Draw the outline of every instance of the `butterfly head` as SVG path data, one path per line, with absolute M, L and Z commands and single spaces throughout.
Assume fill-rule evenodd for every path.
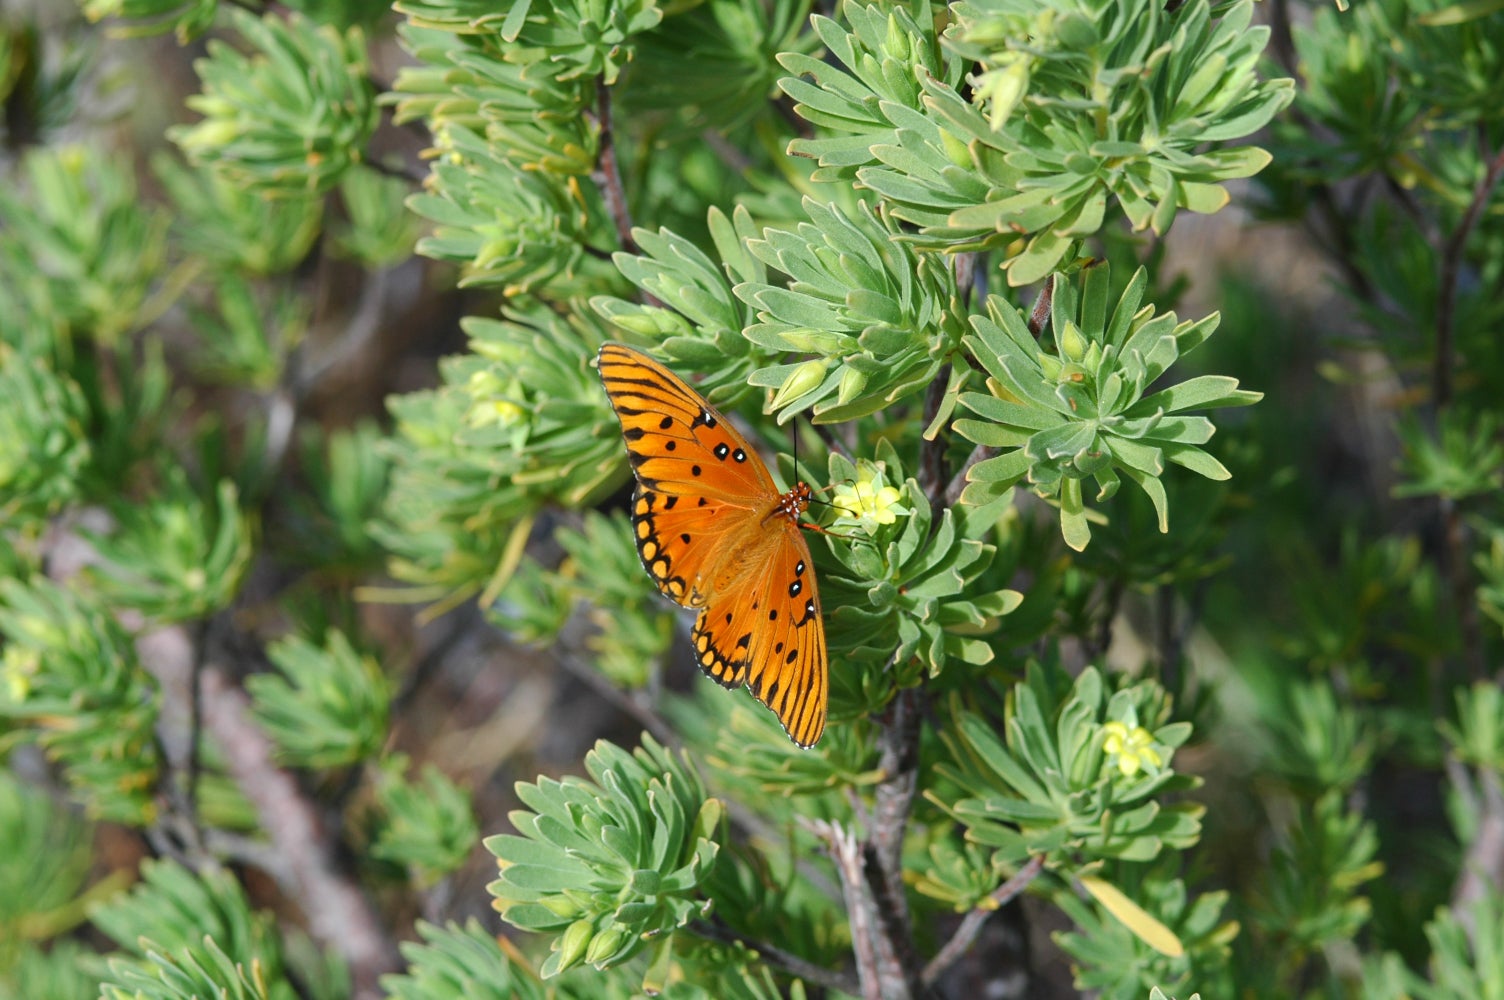
M 812 489 L 805 482 L 799 482 L 782 496 L 776 509 L 776 513 L 787 518 L 797 524 L 801 516 L 808 507 L 813 495 Z

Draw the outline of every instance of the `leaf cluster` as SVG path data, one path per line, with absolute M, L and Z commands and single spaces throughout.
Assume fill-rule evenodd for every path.
M 1156 315 L 1153 306 L 1141 304 L 1148 279 L 1143 269 L 1136 272 L 1109 315 L 1110 271 L 1104 266 L 1084 269 L 1078 289 L 1057 279 L 1050 316 L 1053 351 L 1032 337 L 1023 314 L 999 298 L 989 299 L 987 317 L 974 317 L 966 345 L 989 377 L 989 393 L 963 392 L 960 403 L 981 419 L 958 419 L 957 433 L 1001 453 L 972 467 L 963 502 L 984 503 L 1026 477 L 1037 493 L 1058 503 L 1063 533 L 1070 547 L 1083 550 L 1090 538 L 1083 484 L 1088 477 L 1098 483 L 1097 501 L 1112 498 L 1126 476 L 1154 501 L 1161 533 L 1169 530 L 1167 494 L 1160 480 L 1168 460 L 1216 481 L 1230 476 L 1224 466 L 1201 448 L 1215 431 L 1207 417 L 1183 415 L 1188 410 L 1250 405 L 1262 394 L 1237 389 L 1237 379 L 1207 375 L 1148 393 L 1174 361 L 1202 344 L 1216 328 L 1217 315 L 1180 323 L 1173 312 Z
M 330 630 L 319 645 L 292 634 L 271 644 L 266 652 L 277 670 L 248 678 L 246 686 L 253 699 L 253 710 L 258 723 L 276 743 L 279 759 L 290 765 L 308 768 L 331 768 L 356 764 L 379 753 L 387 737 L 391 689 L 374 657 L 360 654 L 342 632 Z
M 248 56 L 215 39 L 208 44 L 209 56 L 195 64 L 203 85 L 202 93 L 188 98 L 187 105 L 204 116 L 197 124 L 171 127 L 167 133 L 193 162 L 209 164 L 235 188 L 272 195 L 327 193 L 348 169 L 359 161 L 378 120 L 373 89 L 368 79 L 367 54 L 363 36 L 356 28 L 343 33 L 295 14 L 286 20 L 258 17 L 238 9 L 230 10 L 231 22 L 253 52 Z
M 515 811 L 510 818 L 521 834 L 488 837 L 486 847 L 497 856 L 501 875 L 489 888 L 504 919 L 522 929 L 558 932 L 540 972 L 546 979 L 584 961 L 603 969 L 622 963 L 643 949 L 650 938 L 662 936 L 656 951 L 664 955 L 672 938 L 666 934 L 707 910 L 696 890 L 710 874 L 719 849 L 716 837 L 722 811 L 721 802 L 708 797 L 687 758 L 665 749 L 645 735 L 641 747 L 630 753 L 602 740 L 585 760 L 591 782 L 577 777 L 517 784 L 517 794 L 531 811 Z
M 139 663 L 129 637 L 96 600 L 70 592 L 41 578 L 0 580 L 0 633 L 6 640 L 0 662 L 0 717 L 8 720 L 5 745 L 34 742 L 62 767 L 67 782 L 93 815 L 126 823 L 146 823 L 156 814 L 155 788 L 161 766 L 154 731 L 158 711 L 154 683 Z
M 1080 862 L 1098 859 L 1153 860 L 1166 848 L 1186 848 L 1198 839 L 1203 806 L 1187 801 L 1162 802 L 1160 798 L 1195 787 L 1198 782 L 1169 768 L 1170 754 L 1190 737 L 1189 723 L 1168 721 L 1169 704 L 1162 689 L 1151 681 L 1109 693 L 1099 672 L 1091 667 L 1080 675 L 1068 693 L 1051 691 L 1045 672 L 1035 666 L 1010 694 L 1001 740 L 983 717 L 956 705 L 954 730 L 941 735 L 949 753 L 936 770 L 955 787 L 934 800 L 966 827 L 968 839 L 992 847 L 1001 858 L 1016 865 L 1035 853 Z M 1142 724 L 1149 734 L 1147 764 L 1129 772 L 1106 749 L 1111 721 L 1136 729 Z
M 1109 195 L 1137 229 L 1166 232 L 1179 208 L 1211 213 L 1228 201 L 1220 182 L 1252 175 L 1268 163 L 1268 155 L 1255 148 L 1222 148 L 1268 123 L 1295 95 L 1289 81 L 1261 81 L 1255 69 L 1268 29 L 1249 28 L 1252 2 L 1233 4 L 1214 19 L 1209 2 L 1170 12 L 1150 4 L 1073 0 L 1038 7 L 1002 0 L 955 5 L 954 20 L 938 38 L 926 5 L 916 18 L 846 1 L 840 11 L 849 28 L 819 17 L 815 23 L 839 67 L 800 57 L 784 60 L 798 78 L 781 82 L 802 116 L 831 133 L 792 144 L 791 151 L 817 158 L 827 178 L 851 178 L 881 194 L 897 217 L 918 227 L 919 246 L 952 251 L 1003 250 L 1011 285 L 1037 282 L 1065 262 L 1071 249 L 1103 227 Z M 967 77 L 969 100 L 959 86 L 970 65 L 982 70 Z
M 905 480 L 901 501 L 912 512 L 855 543 L 829 546 L 838 567 L 828 578 L 834 606 L 831 646 L 855 663 L 902 665 L 905 672 L 936 676 L 949 664 L 980 666 L 992 661 L 995 649 L 981 637 L 997 629 L 998 619 L 1018 606 L 1023 595 L 1007 589 L 981 593 L 973 584 L 987 568 L 995 551 L 990 541 L 1000 507 L 945 508 L 937 515 L 915 480 Z M 831 482 L 855 479 L 857 468 L 834 454 L 829 463 Z M 878 453 L 886 475 L 901 477 L 904 471 L 893 449 L 880 447 Z M 875 707 L 868 697 L 859 704 L 865 710 Z M 878 706 L 891 693 L 883 690 Z

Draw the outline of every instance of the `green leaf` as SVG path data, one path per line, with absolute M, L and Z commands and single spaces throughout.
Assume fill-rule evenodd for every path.
M 617 965 L 641 951 L 646 939 L 684 925 L 696 911 L 693 901 L 717 854 L 718 844 L 689 828 L 685 818 L 700 815 L 706 803 L 704 788 L 687 761 L 644 736 L 642 746 L 631 754 L 602 740 L 585 760 L 594 783 L 578 778 L 518 785 L 517 793 L 535 811 L 513 813 L 513 824 L 523 836 L 488 837 L 486 847 L 499 857 L 500 877 L 488 887 L 504 919 L 524 929 L 559 932 L 541 972 L 545 979 L 587 960 L 601 969 Z
M 374 658 L 358 653 L 342 632 L 330 629 L 319 646 L 294 634 L 269 645 L 268 656 L 279 672 L 259 674 L 246 680 L 257 722 L 275 742 L 280 761 L 309 769 L 353 765 L 378 754 L 388 738 L 388 712 L 392 691 Z
M 199 123 L 170 127 L 168 134 L 192 161 L 208 164 L 237 187 L 293 196 L 329 191 L 361 158 L 378 119 L 363 33 L 353 28 L 344 33 L 316 25 L 300 15 L 261 18 L 232 7 L 230 18 L 253 52 L 247 56 L 214 39 L 208 43 L 209 56 L 194 65 L 203 83 L 203 93 L 188 98 L 188 105 L 205 116 Z

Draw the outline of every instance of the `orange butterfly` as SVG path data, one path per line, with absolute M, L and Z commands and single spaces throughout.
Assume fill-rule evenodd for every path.
M 633 502 L 633 525 L 640 558 L 660 591 L 678 604 L 700 611 L 692 636 L 700 667 L 720 684 L 730 688 L 746 683 L 756 697 L 775 712 L 792 741 L 806 748 L 821 737 L 826 719 L 828 661 L 822 617 L 809 549 L 798 524 L 813 492 L 804 482 L 781 494 L 763 461 L 738 431 L 686 383 L 646 354 L 609 342 L 600 349 L 598 364 L 604 386 L 620 421 L 637 484 Z

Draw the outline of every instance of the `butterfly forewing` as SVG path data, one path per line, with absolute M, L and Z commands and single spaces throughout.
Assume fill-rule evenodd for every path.
M 620 422 L 638 486 L 633 500 L 633 529 L 642 562 L 662 593 L 679 604 L 702 610 L 692 633 L 698 663 L 709 676 L 728 687 L 746 682 L 754 694 L 774 711 L 795 743 L 808 747 L 820 738 L 826 718 L 827 654 L 810 553 L 797 522 L 810 493 L 805 486 L 783 498 L 762 461 L 736 429 L 687 384 L 657 362 L 623 345 L 605 344 L 598 357 L 602 379 Z
M 607 343 L 600 349 L 599 368 L 607 393 L 618 416 L 635 475 L 641 484 L 662 493 L 723 498 L 752 508 L 777 499 L 779 492 L 764 464 L 742 435 L 696 392 L 661 364 L 622 345 Z

